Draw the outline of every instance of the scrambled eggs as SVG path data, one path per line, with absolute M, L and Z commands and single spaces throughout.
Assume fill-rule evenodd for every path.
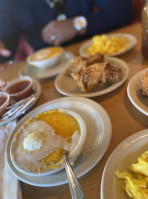
M 110 54 L 120 52 L 128 48 L 130 44 L 127 41 L 125 37 L 110 37 L 103 34 L 104 35 L 95 35 L 92 39 L 93 41 L 91 45 L 89 46 L 88 51 L 89 54 L 94 54 L 98 52 L 104 55 L 106 54 Z
M 123 172 L 115 171 L 116 176 L 120 179 L 124 179 L 124 182 L 122 186 L 123 190 L 125 190 L 129 197 L 133 198 L 134 199 L 148 199 L 148 151 L 147 151 L 141 155 L 136 162 L 129 167 L 129 170 L 132 172 Z

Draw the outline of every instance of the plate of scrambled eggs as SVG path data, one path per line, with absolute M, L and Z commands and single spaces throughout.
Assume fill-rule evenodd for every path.
M 118 146 L 113 152 L 109 158 L 105 166 L 102 177 L 101 184 L 101 199 L 109 199 L 107 198 L 114 199 L 126 199 L 130 198 L 137 199 L 144 199 L 148 198 L 148 189 L 147 185 L 148 179 L 148 174 L 147 170 L 148 166 L 148 149 L 147 145 L 148 141 L 148 129 L 145 129 L 145 130 L 138 132 L 127 138 L 122 142 L 121 142 Z
M 132 49 L 136 45 L 137 41 L 137 39 L 132 35 L 124 33 L 112 33 L 114 34 L 109 34 L 95 35 L 89 40 L 83 44 L 82 45 L 79 50 L 80 55 L 85 56 L 89 54 L 90 55 L 94 54 L 98 52 L 105 56 L 117 56 L 122 54 Z

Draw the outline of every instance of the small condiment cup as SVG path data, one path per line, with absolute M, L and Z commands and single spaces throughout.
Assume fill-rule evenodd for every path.
M 27 76 L 21 76 L 19 77 L 14 79 L 9 82 L 8 83 L 4 89 L 4 92 L 7 92 L 10 96 L 12 98 L 17 101 L 30 96 L 33 92 L 33 86 L 32 88 L 33 82 L 33 81 L 31 77 Z
M 9 105 L 10 101 L 10 95 L 8 93 L 4 92 L 0 92 L 0 117 L 1 119 L 3 115 L 6 111 L 6 109 Z

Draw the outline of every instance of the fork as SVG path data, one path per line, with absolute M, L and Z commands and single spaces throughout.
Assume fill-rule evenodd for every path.
M 25 98 L 7 107 L 6 109 L 10 109 L 14 107 L 17 107 L 22 104 L 30 100 L 33 96 L 32 94 L 31 96 L 30 96 L 27 98 Z
M 2 119 L 5 120 L 10 117 L 20 115 L 20 113 L 23 114 L 25 113 L 26 108 L 29 108 L 36 98 L 37 97 L 33 97 L 31 96 L 29 97 L 24 99 L 11 106 L 8 107 L 9 111 L 8 111 L 3 115 Z

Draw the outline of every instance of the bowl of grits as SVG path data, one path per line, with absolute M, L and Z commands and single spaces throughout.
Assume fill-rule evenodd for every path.
M 50 67 L 51 67 L 59 62 L 64 50 L 63 49 L 62 47 L 48 47 L 37 51 L 31 55 L 27 58 L 27 63 L 28 61 L 29 65 L 32 65 L 39 68 Z
M 29 119 L 25 121 L 23 125 L 16 131 L 11 144 L 10 150 L 10 154 L 11 160 L 13 164 L 16 169 L 24 174 L 31 176 L 39 176 L 48 175 L 56 172 L 64 168 L 64 160 L 63 155 L 65 151 L 68 152 L 68 155 L 70 162 L 74 162 L 79 155 L 82 151 L 85 143 L 86 135 L 86 125 L 84 119 L 77 113 L 73 111 L 66 109 L 51 109 L 53 110 L 48 110 L 40 113 Z

